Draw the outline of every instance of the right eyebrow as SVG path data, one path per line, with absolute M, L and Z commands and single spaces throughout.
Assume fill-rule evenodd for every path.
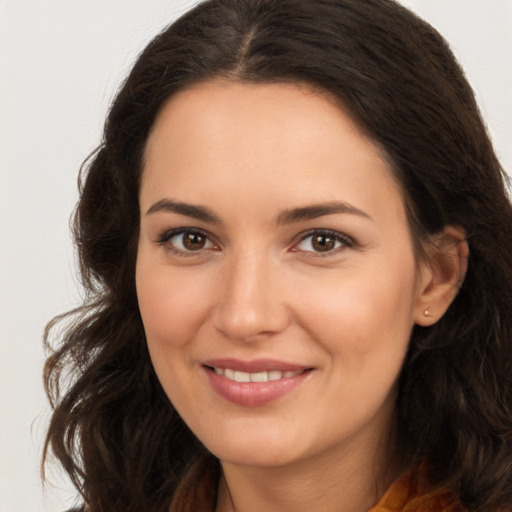
M 202 221 L 214 224 L 220 224 L 221 222 L 220 218 L 216 215 L 208 208 L 203 206 L 180 202 L 177 202 L 167 198 L 158 201 L 155 203 L 147 210 L 146 215 L 153 214 L 159 212 L 171 212 L 194 218 Z

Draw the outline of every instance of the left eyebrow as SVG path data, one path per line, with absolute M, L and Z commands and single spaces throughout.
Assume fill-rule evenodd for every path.
M 284 210 L 279 214 L 276 221 L 279 225 L 295 223 L 301 221 L 314 219 L 322 216 L 336 214 L 349 214 L 358 216 L 373 220 L 368 214 L 356 207 L 344 202 L 333 201 L 333 202 L 314 204 L 296 208 Z

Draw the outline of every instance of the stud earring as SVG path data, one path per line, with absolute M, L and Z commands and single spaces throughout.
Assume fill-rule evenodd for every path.
M 424 312 L 424 316 L 427 317 L 433 316 L 432 315 L 432 314 L 430 310 L 431 309 L 426 309 Z

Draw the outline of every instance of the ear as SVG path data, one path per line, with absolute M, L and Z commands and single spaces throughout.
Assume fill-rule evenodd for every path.
M 414 316 L 415 323 L 422 326 L 429 326 L 435 324 L 444 314 L 456 296 L 463 282 L 467 269 L 469 252 L 469 248 L 465 238 L 465 231 L 461 228 L 448 226 L 440 233 L 432 236 L 425 245 L 426 260 L 421 263 L 419 284 L 417 300 L 415 305 Z

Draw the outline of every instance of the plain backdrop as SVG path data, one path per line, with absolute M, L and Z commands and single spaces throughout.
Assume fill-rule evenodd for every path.
M 39 475 L 39 458 L 49 410 L 43 391 L 41 375 L 44 356 L 41 339 L 45 323 L 53 316 L 78 304 L 80 297 L 69 230 L 69 218 L 77 198 L 76 179 L 80 164 L 99 142 L 103 120 L 117 86 L 128 71 L 136 56 L 157 32 L 193 4 L 191 0 L 0 0 L 0 512 L 59 512 L 73 505 L 75 495 L 58 470 L 49 471 L 52 484 L 43 489 Z M 402 0 L 439 29 L 451 43 L 473 86 L 499 155 L 506 169 L 512 170 L 512 98 L 512 0 Z

